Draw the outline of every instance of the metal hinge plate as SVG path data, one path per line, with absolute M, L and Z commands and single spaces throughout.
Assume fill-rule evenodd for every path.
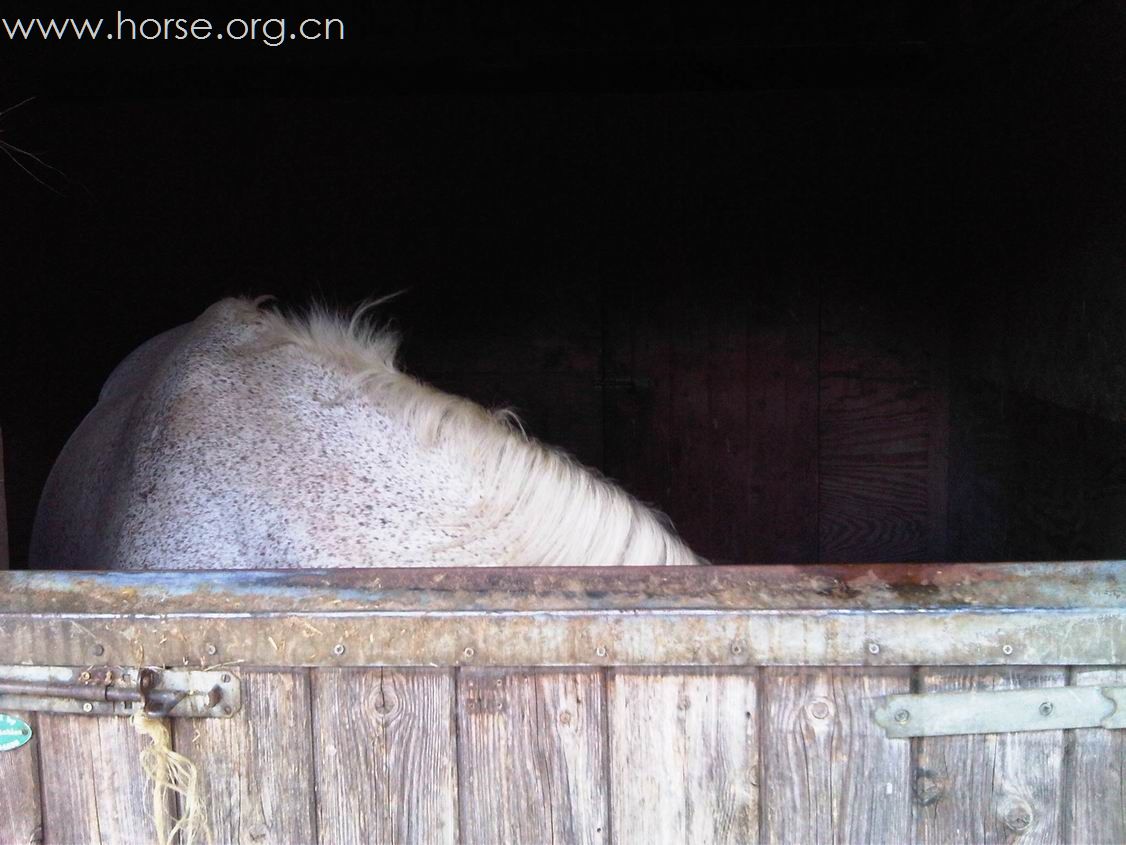
M 893 738 L 1016 732 L 1100 727 L 1112 729 L 1126 728 L 1126 686 L 1066 686 L 1035 689 L 892 695 L 885 697 L 874 713 L 875 721 Z
M 0 710 L 123 716 L 130 716 L 140 710 L 149 716 L 179 718 L 228 718 L 241 708 L 240 680 L 231 671 L 178 670 L 148 667 L 99 666 L 87 667 L 0 665 Z

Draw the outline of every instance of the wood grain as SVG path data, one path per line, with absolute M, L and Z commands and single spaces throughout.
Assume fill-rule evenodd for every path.
M 457 788 L 453 672 L 445 670 L 323 669 L 313 672 L 314 744 L 317 750 L 316 781 L 318 833 L 321 843 L 457 843 Z
M 971 842 L 976 843 L 1056 843 L 1065 841 L 1060 809 L 1062 805 L 1064 742 L 1063 731 L 1030 732 L 925 738 L 917 740 L 913 808 L 915 841 L 923 843 Z M 1017 689 L 1064 685 L 1067 670 L 1053 667 L 997 668 L 975 670 L 951 668 L 920 671 L 920 692 Z
M 945 350 L 935 329 L 917 330 L 916 325 L 931 326 L 911 319 L 903 303 L 877 306 L 835 297 L 824 302 L 820 357 L 820 556 L 822 561 L 905 561 L 942 559 L 945 548 L 946 512 L 945 497 L 948 408 L 945 396 Z
M 135 843 L 149 845 L 156 840 L 156 832 L 152 820 L 152 793 L 140 764 L 140 754 L 150 741 L 139 735 L 127 718 L 40 714 L 37 718 L 38 725 L 45 843 L 62 845 L 131 845 Z
M 1065 841 L 1090 845 L 1120 845 L 1126 841 L 1126 731 L 1093 728 L 1072 730 L 1068 739 L 1068 785 L 1060 797 L 1067 802 Z M 1104 669 L 1073 667 L 1071 674 L 1071 684 L 1088 686 L 1126 685 L 1126 667 Z
M 888 740 L 870 716 L 877 697 L 910 691 L 910 668 L 847 668 L 822 670 L 783 667 L 763 669 L 763 729 L 762 733 L 763 835 L 764 842 L 904 843 L 910 839 L 910 743 Z
M 758 735 L 756 671 L 660 673 L 645 670 L 613 671 L 608 679 L 612 832 L 614 843 L 752 843 L 758 841 L 759 812 L 758 779 Z
M 595 843 L 608 841 L 605 763 L 603 680 L 601 671 L 461 670 L 458 680 L 458 757 L 461 841 L 465 843 Z
M 176 720 L 174 739 L 177 750 L 191 759 L 200 769 L 209 818 L 216 843 L 312 843 L 315 839 L 313 761 L 309 680 L 307 671 L 248 671 L 242 672 L 242 710 L 230 719 Z
M 7 713 L 28 722 L 32 731 L 32 739 L 18 749 L 0 753 L 0 843 L 9 843 L 13 845 L 37 845 L 42 842 L 43 837 L 39 772 L 39 748 L 38 727 L 35 714 L 17 711 Z
M 819 463 L 818 298 L 810 292 L 791 282 L 784 295 L 774 301 L 757 295 L 751 303 L 747 347 L 747 417 L 748 459 L 747 544 L 743 553 L 731 562 L 790 563 L 811 563 L 819 560 Z

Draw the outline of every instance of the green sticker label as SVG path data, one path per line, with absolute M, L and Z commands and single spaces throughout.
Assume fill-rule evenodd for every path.
M 17 717 L 5 714 L 0 714 L 0 752 L 17 749 L 25 744 L 31 739 L 32 733 L 30 725 Z

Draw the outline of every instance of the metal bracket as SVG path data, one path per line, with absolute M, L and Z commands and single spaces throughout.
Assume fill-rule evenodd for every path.
M 228 718 L 241 708 L 240 682 L 230 671 L 177 670 L 149 667 L 77 667 L 0 665 L 0 710 L 124 716 L 130 716 L 140 710 L 149 716 L 179 718 Z
M 999 733 L 1103 727 L 1109 729 L 1126 729 L 1126 686 L 1066 686 L 1036 689 L 893 695 L 882 698 L 882 703 L 874 712 L 875 721 L 884 728 L 889 738 L 901 738 L 968 734 Z

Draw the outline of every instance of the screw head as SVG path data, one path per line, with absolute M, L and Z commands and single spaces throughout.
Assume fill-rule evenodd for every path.
M 810 714 L 813 718 L 821 720 L 827 718 L 830 714 L 831 709 L 829 703 L 822 698 L 811 703 L 810 708 Z
M 230 674 L 223 674 L 221 677 L 221 681 L 224 683 L 229 683 L 232 679 Z
M 345 645 L 342 643 L 337 643 L 333 648 L 333 653 L 338 656 L 345 654 L 346 649 Z
M 93 708 L 93 703 L 87 702 L 82 705 L 82 710 L 87 713 L 92 712 Z
M 205 646 L 205 651 L 207 655 L 212 656 L 217 655 L 217 648 L 214 644 L 208 643 Z
M 894 715 L 895 721 L 900 724 L 906 724 L 910 719 L 910 715 L 909 711 L 905 709 L 900 709 Z
M 867 650 L 872 654 L 878 654 L 880 651 L 880 647 L 878 643 L 874 642 L 869 642 L 867 646 Z
M 83 671 L 79 677 L 80 681 L 85 682 L 89 681 L 91 678 L 91 673 L 88 671 Z
M 472 658 L 475 654 L 475 649 L 472 647 L 466 647 L 463 652 L 463 655 L 467 658 Z
M 1004 644 L 1001 649 L 1004 655 L 1011 655 L 1013 652 L 1013 646 L 1009 644 Z
M 1054 707 L 1053 702 L 1046 701 L 1041 703 L 1039 707 L 1039 711 L 1041 715 L 1046 717 L 1052 714 Z
M 94 655 L 98 656 L 102 656 L 105 652 L 105 647 L 101 644 L 95 644 L 92 650 Z
M 737 655 L 742 653 L 743 647 L 738 641 L 732 644 L 730 649 L 732 653 Z
M 596 648 L 596 652 L 597 656 L 601 657 L 605 657 L 607 654 L 607 650 L 605 646 L 599 646 Z

